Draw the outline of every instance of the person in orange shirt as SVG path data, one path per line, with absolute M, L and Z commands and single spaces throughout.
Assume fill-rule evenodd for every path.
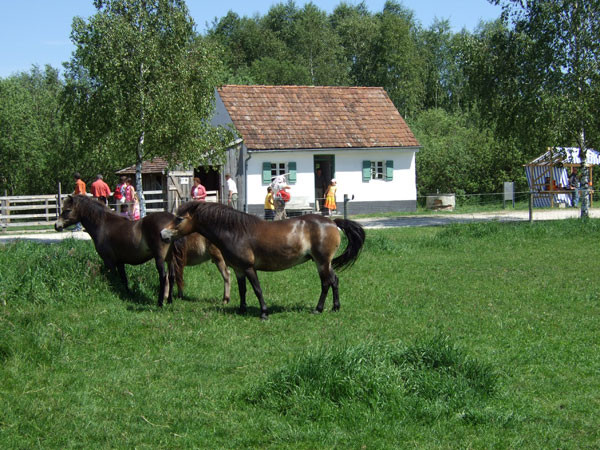
M 73 195 L 86 195 L 86 185 L 84 181 L 81 178 L 80 174 L 77 172 L 74 173 L 75 185 L 75 189 L 73 193 Z
M 86 184 L 81 178 L 80 174 L 77 172 L 74 173 L 75 185 L 75 189 L 73 193 L 73 195 L 86 195 Z M 82 226 L 80 222 L 78 222 L 75 226 L 73 230 L 74 231 L 80 231 L 82 230 Z
M 106 205 L 108 204 L 108 198 L 111 194 L 109 186 L 103 181 L 103 176 L 100 174 L 98 174 L 96 180 L 92 183 L 90 191 L 94 198 L 95 198 L 102 203 Z

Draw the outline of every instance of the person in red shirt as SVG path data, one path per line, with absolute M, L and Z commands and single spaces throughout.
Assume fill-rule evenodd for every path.
M 73 193 L 73 195 L 86 195 L 86 184 L 81 178 L 80 174 L 77 172 L 74 173 L 75 185 L 75 189 Z M 82 230 L 82 226 L 80 222 L 78 222 L 73 229 L 73 231 L 80 231 Z
M 95 198 L 102 203 L 106 205 L 108 204 L 108 198 L 111 194 L 109 186 L 103 181 L 103 176 L 100 174 L 98 174 L 96 180 L 92 183 L 90 191 L 94 198 Z

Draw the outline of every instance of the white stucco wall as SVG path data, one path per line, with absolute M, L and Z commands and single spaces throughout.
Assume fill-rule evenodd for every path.
M 344 194 L 353 195 L 355 201 L 416 201 L 415 154 L 416 149 L 399 150 L 371 149 L 369 150 L 344 150 L 326 151 L 321 154 L 335 155 L 335 176 L 338 183 L 338 202 L 343 199 Z M 253 152 L 248 164 L 248 204 L 263 204 L 267 186 L 262 183 L 262 162 L 278 163 L 297 162 L 297 182 L 292 185 L 290 192 L 293 196 L 314 199 L 314 151 L 302 151 L 268 152 Z M 394 171 L 393 180 L 389 181 L 381 180 L 362 181 L 362 160 L 384 161 L 389 160 L 394 160 Z

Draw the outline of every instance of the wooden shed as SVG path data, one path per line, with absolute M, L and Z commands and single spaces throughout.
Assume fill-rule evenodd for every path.
M 194 172 L 193 168 L 186 169 L 179 167 L 173 170 L 168 170 L 168 165 L 165 159 L 159 158 L 155 158 L 149 161 L 144 161 L 142 165 L 142 185 L 146 202 L 146 208 L 148 212 L 159 211 L 166 211 L 173 212 L 183 203 L 190 199 L 190 190 L 193 183 Z M 116 171 L 116 175 L 125 175 L 135 180 L 135 165 Z

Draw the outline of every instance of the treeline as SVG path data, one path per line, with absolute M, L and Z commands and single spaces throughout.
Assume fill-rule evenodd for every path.
M 382 86 L 412 128 L 423 147 L 417 155 L 417 181 L 419 194 L 434 192 L 480 193 L 500 191 L 503 181 L 516 181 L 521 188 L 525 185 L 522 165 L 542 153 L 547 147 L 577 145 L 577 132 L 562 119 L 568 94 L 563 85 L 548 83 L 544 77 L 557 55 L 539 50 L 542 43 L 531 30 L 523 27 L 523 19 L 505 15 L 496 21 L 482 24 L 474 31 L 454 32 L 447 20 L 439 20 L 424 28 L 401 2 L 389 0 L 380 12 L 369 11 L 364 2 L 354 5 L 341 2 L 330 15 L 310 2 L 301 8 L 292 1 L 276 4 L 264 15 L 241 17 L 233 11 L 214 21 L 205 34 L 197 36 L 197 45 L 216 56 L 216 84 L 332 85 Z M 65 106 L 64 83 L 55 68 L 47 67 L 0 80 L 0 189 L 15 193 L 49 192 L 58 180 L 69 183 L 72 170 L 78 170 L 90 179 L 99 171 L 109 175 L 119 168 L 107 164 L 82 136 Z M 586 127 L 586 143 L 592 147 L 598 140 L 598 127 Z M 587 81 L 593 95 L 600 97 L 596 78 Z M 589 115 L 597 118 L 600 101 Z

